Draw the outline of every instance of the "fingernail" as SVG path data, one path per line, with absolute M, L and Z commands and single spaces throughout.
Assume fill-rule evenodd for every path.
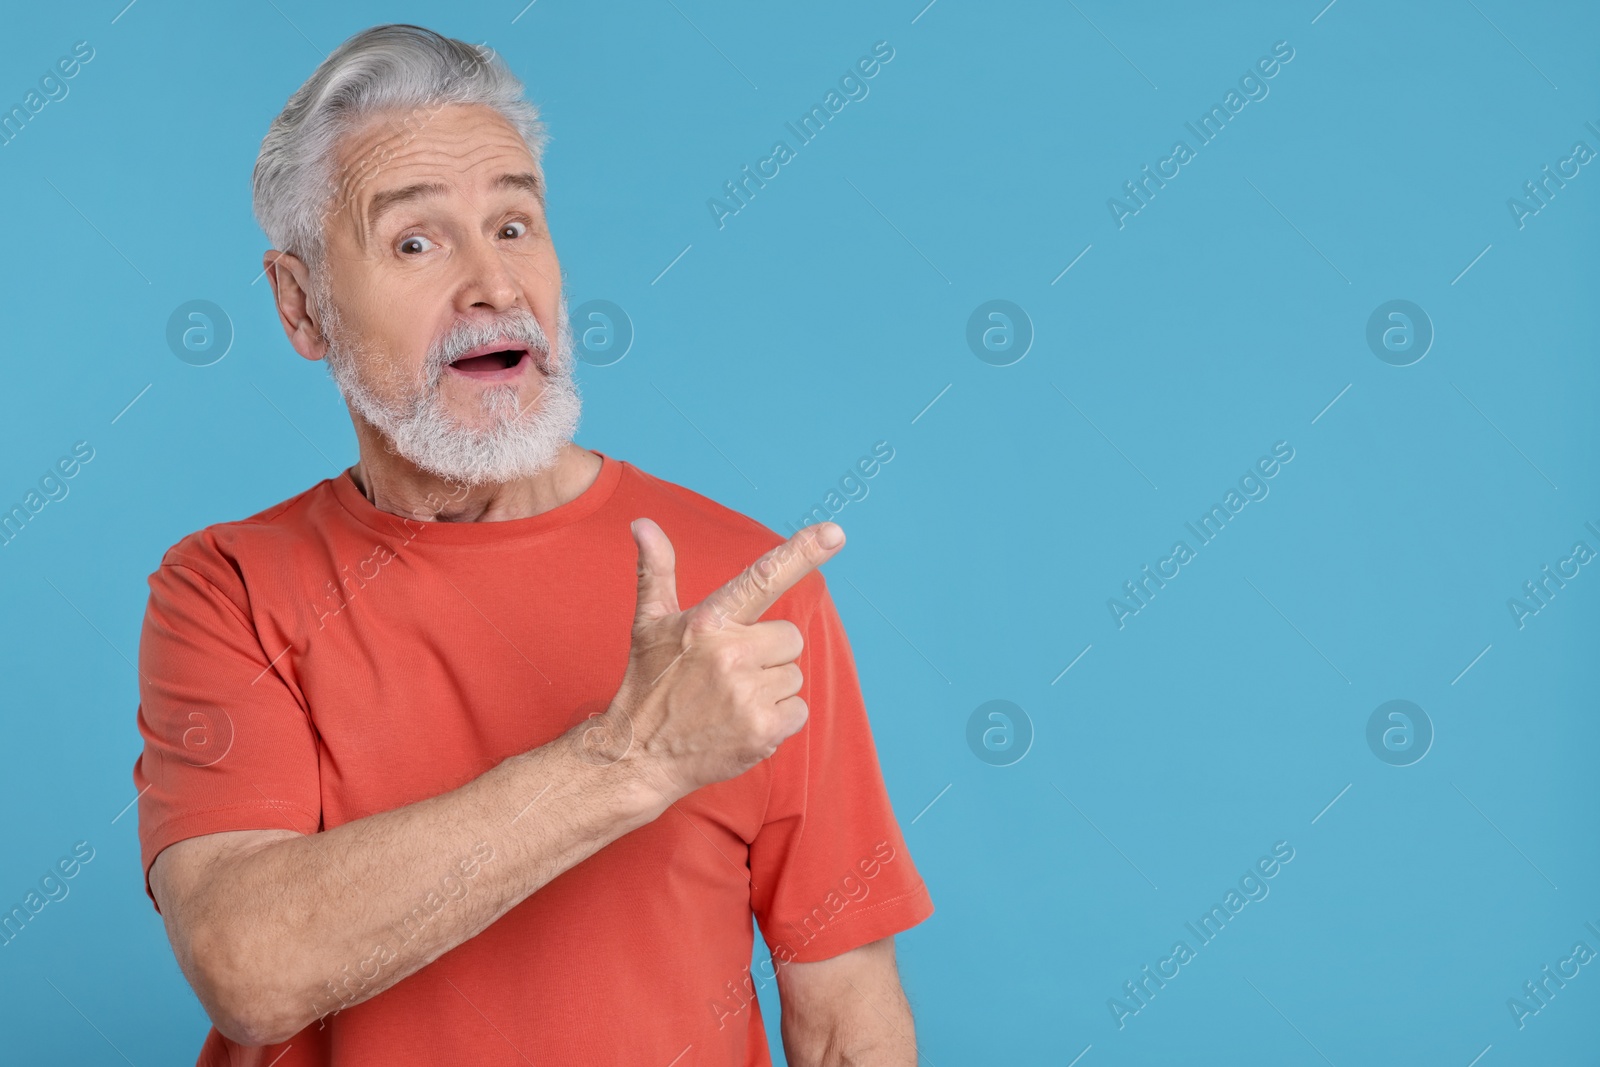
M 843 543 L 844 539 L 844 534 L 841 527 L 831 522 L 822 524 L 817 535 L 818 542 L 823 548 L 832 549 Z

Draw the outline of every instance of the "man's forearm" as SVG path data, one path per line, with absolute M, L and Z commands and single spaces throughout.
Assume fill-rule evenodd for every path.
M 786 1056 L 792 1067 L 914 1067 L 918 1059 L 913 1018 L 895 963 L 893 937 L 888 937 L 819 962 L 787 962 L 777 972 L 782 1012 L 781 1033 Z
M 829 1013 L 811 1013 L 792 1021 L 787 1007 L 783 1015 L 782 1035 L 786 1058 L 792 1067 L 915 1067 L 918 1060 L 912 1013 L 903 993 L 897 988 L 868 999 L 864 996 Z
M 622 765 L 604 765 L 584 759 L 576 732 L 509 760 L 449 793 L 313 834 L 286 838 L 217 862 L 217 877 L 189 901 L 190 957 L 203 965 L 186 968 L 208 1006 L 237 1021 L 255 1044 L 282 1040 L 323 1015 L 370 998 L 480 932 L 533 892 L 612 841 L 655 818 L 661 810 Z

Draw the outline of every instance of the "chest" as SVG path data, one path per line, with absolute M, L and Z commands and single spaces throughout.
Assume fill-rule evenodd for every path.
M 544 745 L 609 705 L 626 673 L 637 581 L 633 571 L 576 553 L 563 556 L 505 553 L 459 558 L 449 568 L 419 554 L 377 546 L 352 564 L 329 562 L 285 617 L 263 620 L 262 630 L 278 630 L 288 650 L 278 666 L 298 691 L 317 733 L 324 829 L 458 788 L 513 755 Z M 765 810 L 765 769 L 686 796 L 637 843 L 669 856 L 687 842 L 699 852 L 710 842 L 737 853 L 754 836 Z M 698 595 L 705 581 L 680 574 L 680 590 Z

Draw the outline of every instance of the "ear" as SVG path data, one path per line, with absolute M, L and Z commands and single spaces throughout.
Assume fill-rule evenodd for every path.
M 317 361 L 326 355 L 328 343 L 316 318 L 310 294 L 310 270 L 303 260 L 291 253 L 270 249 L 263 255 L 264 270 L 271 283 L 281 325 L 296 352 L 308 360 Z

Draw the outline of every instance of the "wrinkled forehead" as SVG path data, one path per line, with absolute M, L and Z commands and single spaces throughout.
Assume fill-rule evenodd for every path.
M 440 185 L 453 194 L 476 200 L 507 184 L 525 188 L 543 205 L 543 173 L 517 129 L 494 109 L 479 105 L 448 104 L 410 110 L 381 112 L 364 119 L 341 135 L 333 154 L 329 204 L 324 214 L 324 228 L 336 228 L 363 245 L 372 230 L 375 208 L 381 208 L 399 192 L 422 185 Z M 533 182 L 520 177 L 508 183 L 506 176 L 533 176 Z

